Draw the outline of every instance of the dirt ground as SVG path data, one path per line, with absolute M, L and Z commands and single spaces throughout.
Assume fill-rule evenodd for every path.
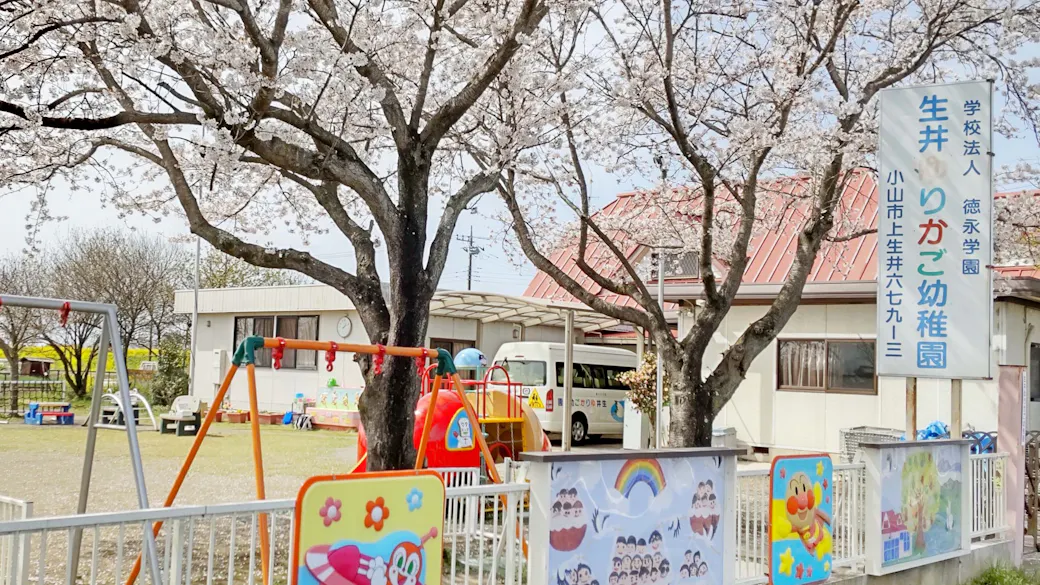
M 87 432 L 83 426 L 31 426 L 12 421 L 0 426 L 0 495 L 33 501 L 35 516 L 74 514 L 78 496 Z M 262 447 L 268 499 L 293 498 L 303 481 L 310 476 L 350 471 L 356 461 L 356 434 L 352 432 L 320 431 L 300 431 L 288 426 L 270 426 L 262 427 Z M 176 501 L 182 505 L 256 500 L 249 426 L 244 424 L 216 423 L 205 440 Z M 98 436 L 88 512 L 116 511 L 137 508 L 137 503 L 126 434 L 122 431 L 101 429 Z M 193 441 L 193 437 L 178 437 L 141 429 L 139 436 L 151 506 L 161 505 Z

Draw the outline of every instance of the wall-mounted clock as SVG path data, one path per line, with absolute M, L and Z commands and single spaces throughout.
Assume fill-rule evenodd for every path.
M 352 331 L 352 322 L 349 316 L 344 316 L 338 321 L 337 328 L 337 333 L 341 338 L 345 339 L 349 336 Z

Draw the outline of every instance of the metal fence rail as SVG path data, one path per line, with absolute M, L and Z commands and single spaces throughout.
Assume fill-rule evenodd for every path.
M 14 564 L 0 563 L 4 571 L 0 585 L 72 585 L 123 584 L 141 548 L 142 537 L 155 520 L 165 521 L 157 542 L 163 585 L 254 585 L 262 582 L 259 548 L 259 519 L 262 514 L 268 515 L 271 549 L 268 571 L 273 585 L 285 585 L 291 578 L 291 551 L 295 500 L 272 500 L 255 502 L 142 510 L 33 519 L 0 523 L 0 543 L 10 542 L 12 546 L 3 550 L 8 557 L 21 560 Z M 443 565 L 444 583 L 504 584 L 519 585 L 526 581 L 524 553 L 520 537 L 527 538 L 525 503 L 529 488 L 528 484 L 464 485 L 474 479 L 475 469 L 443 470 L 448 484 L 465 486 L 447 488 Z M 73 551 L 70 546 L 76 529 L 83 530 L 78 569 L 72 566 Z M 147 572 L 142 572 L 139 583 L 151 582 Z
M 33 379 L 26 379 L 17 381 L 7 380 L 0 381 L 0 416 L 23 416 L 31 402 L 62 401 L 67 400 L 67 394 L 64 382 Z

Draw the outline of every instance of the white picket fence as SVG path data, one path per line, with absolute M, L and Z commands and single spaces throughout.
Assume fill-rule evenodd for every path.
M 1009 528 L 1006 516 L 1007 508 L 1007 496 L 1005 472 L 1007 468 L 1008 454 L 1004 453 L 970 455 L 971 464 L 972 532 L 973 541 L 1002 535 Z M 1017 494 L 1017 497 L 1023 498 L 1025 494 Z
M 737 516 L 737 582 L 743 585 L 766 583 L 769 563 L 769 542 L 768 523 L 770 502 L 768 469 L 739 471 L 736 494 Z M 865 543 L 866 472 L 864 464 L 843 464 L 834 467 L 833 565 L 838 568 L 859 566 L 864 560 L 866 552 Z M 1009 528 L 1006 518 L 1007 501 L 1005 472 L 1008 455 L 1004 453 L 970 455 L 970 478 L 972 510 L 972 537 L 973 541 L 1002 536 Z
M 268 571 L 272 585 L 285 585 L 291 579 L 291 549 L 295 500 L 270 500 L 254 502 L 141 510 L 33 519 L 0 524 L 0 539 L 17 543 L 12 553 L 25 562 L 5 568 L 3 585 L 91 585 L 124 583 L 141 549 L 142 537 L 156 520 L 165 522 L 157 540 L 163 585 L 254 585 L 263 583 L 259 539 L 259 516 L 266 514 L 271 535 Z M 499 584 L 518 585 L 525 582 L 523 541 L 527 539 L 526 500 L 529 484 L 472 485 L 480 479 L 469 470 L 445 473 L 447 487 L 443 555 L 445 583 Z M 83 530 L 78 571 L 72 565 L 71 543 L 76 530 Z M 137 583 L 152 583 L 146 564 Z
M 273 585 L 284 585 L 290 581 L 294 500 L 280 500 L 18 520 L 31 514 L 31 505 L 0 497 L 0 531 L 0 585 L 122 585 L 141 549 L 142 535 L 157 519 L 166 522 L 157 540 L 164 585 L 254 585 L 262 582 L 258 534 L 259 515 L 267 514 L 272 537 L 268 571 Z M 528 539 L 527 512 L 528 483 L 477 485 L 480 478 L 474 469 L 443 470 L 447 491 L 444 535 L 444 584 L 526 584 L 525 543 Z M 738 471 L 736 492 L 737 538 L 737 583 L 748 585 L 767 582 L 769 560 L 769 478 L 767 469 Z M 857 568 L 865 559 L 866 469 L 862 463 L 834 466 L 833 566 Z M 971 455 L 970 475 L 973 541 L 1001 536 L 1006 532 L 1006 454 Z M 77 528 L 83 532 L 78 572 L 72 569 L 70 543 Z M 138 582 L 151 582 L 146 569 Z
M 0 536 L 0 585 L 22 585 L 28 564 L 27 548 L 24 543 L 25 538 L 17 535 Z M 29 519 L 32 515 L 32 502 L 0 496 L 0 523 Z

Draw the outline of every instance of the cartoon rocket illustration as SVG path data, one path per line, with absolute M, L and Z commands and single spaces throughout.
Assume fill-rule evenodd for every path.
M 318 545 L 309 549 L 305 556 L 306 567 L 321 585 L 420 585 L 423 574 L 422 547 L 427 541 L 437 536 L 438 532 L 436 528 L 432 528 L 428 533 L 421 537 L 419 546 L 407 541 L 400 543 L 392 550 L 388 564 L 382 557 L 366 555 L 358 546 L 352 544 L 333 549 L 327 545 Z

